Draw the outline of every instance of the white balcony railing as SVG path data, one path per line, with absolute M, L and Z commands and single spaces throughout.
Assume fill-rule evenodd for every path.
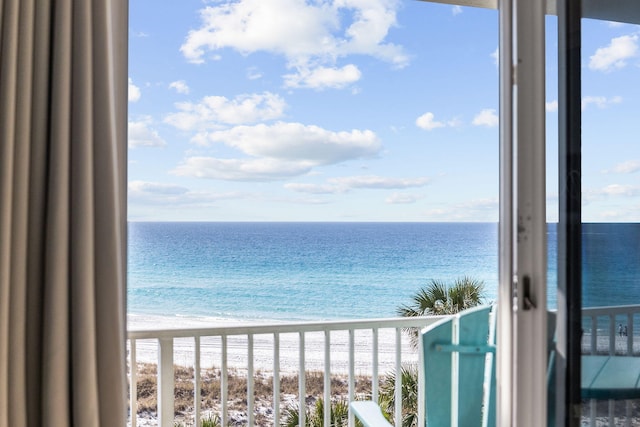
M 640 342 L 634 333 L 640 323 L 640 305 L 627 305 L 625 306 L 617 306 L 584 308 L 582 313 L 584 334 L 582 343 L 583 353 L 588 354 L 630 355 L 636 356 L 640 355 Z
M 140 360 L 139 353 L 157 353 L 158 380 L 157 385 L 158 425 L 162 427 L 174 427 L 174 355 L 179 354 L 178 364 L 194 366 L 193 425 L 200 426 L 201 404 L 198 391 L 201 387 L 200 367 L 218 364 L 221 371 L 220 387 L 221 393 L 220 412 L 221 426 L 228 426 L 228 368 L 246 370 L 247 386 L 247 425 L 255 426 L 254 377 L 257 369 L 270 371 L 273 375 L 273 426 L 279 426 L 281 413 L 280 376 L 285 355 L 295 353 L 295 371 L 298 375 L 298 408 L 305 408 L 306 387 L 304 372 L 321 370 L 324 380 L 324 402 L 331 402 L 331 379 L 334 374 L 346 375 L 348 379 L 348 400 L 355 398 L 355 379 L 358 374 L 371 375 L 371 397 L 377 401 L 380 372 L 394 371 L 399 373 L 402 362 L 417 362 L 417 351 L 411 347 L 408 336 L 402 332 L 404 328 L 420 328 L 437 321 L 440 317 L 429 317 L 294 323 L 216 328 L 207 328 L 128 331 L 130 366 L 135 367 Z M 396 425 L 400 425 L 402 412 L 401 375 L 396 375 L 395 402 Z M 137 396 L 137 384 L 136 369 L 130 369 L 130 396 Z M 137 399 L 130 399 L 131 426 L 136 427 Z M 330 426 L 330 405 L 324 405 L 324 425 Z M 305 426 L 305 412 L 300 410 L 300 426 Z M 309 349 L 322 349 L 320 355 L 311 353 Z M 290 370 L 291 360 L 287 360 L 285 369 Z M 350 425 L 355 425 L 351 416 Z
M 128 331 L 130 366 L 134 367 L 142 360 L 154 359 L 157 364 L 158 380 L 157 384 L 158 426 L 174 427 L 174 360 L 178 365 L 194 366 L 193 426 L 200 426 L 201 404 L 198 392 L 201 388 L 201 367 L 219 366 L 221 374 L 220 383 L 221 398 L 219 414 L 222 427 L 229 424 L 228 369 L 234 369 L 246 372 L 247 386 L 246 406 L 247 426 L 255 425 L 254 375 L 259 370 L 273 373 L 272 413 L 274 426 L 279 426 L 281 412 L 280 373 L 298 374 L 298 408 L 306 408 L 306 386 L 304 372 L 321 371 L 324 379 L 323 394 L 324 403 L 331 401 L 331 379 L 333 375 L 344 375 L 348 380 L 348 400 L 355 399 L 355 381 L 357 374 L 371 376 L 371 398 L 377 401 L 380 372 L 399 371 L 403 362 L 417 362 L 417 351 L 411 347 L 408 336 L 401 331 L 405 328 L 420 328 L 435 322 L 440 317 L 428 317 L 272 324 L 268 325 L 205 328 Z M 640 305 L 588 308 L 583 309 L 583 333 L 582 347 L 585 354 L 640 355 L 640 341 L 634 335 L 634 330 L 640 330 Z M 402 425 L 401 375 L 395 375 L 395 425 Z M 616 415 L 620 417 L 621 411 L 614 401 L 609 401 L 607 417 L 610 425 L 614 425 Z M 602 413 L 598 413 L 598 402 L 591 400 L 589 417 L 593 427 Z M 130 396 L 137 396 L 136 369 L 130 369 Z M 130 398 L 131 426 L 136 427 L 137 400 Z M 330 426 L 330 405 L 324 405 L 324 424 Z M 626 425 L 631 425 L 631 403 L 626 401 Z M 305 411 L 300 410 L 300 426 L 305 425 Z M 349 425 L 354 426 L 354 420 L 350 417 Z

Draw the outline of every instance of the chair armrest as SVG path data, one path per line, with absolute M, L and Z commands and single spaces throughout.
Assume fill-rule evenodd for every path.
M 355 401 L 350 403 L 351 409 L 355 415 L 362 423 L 366 427 L 393 427 L 384 417 L 378 405 L 372 401 Z

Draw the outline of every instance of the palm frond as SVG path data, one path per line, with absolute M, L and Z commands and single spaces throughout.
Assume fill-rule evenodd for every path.
M 419 289 L 412 298 L 410 303 L 399 306 L 395 311 L 399 316 L 406 317 L 415 317 L 429 315 L 446 315 L 458 313 L 459 311 L 479 305 L 482 301 L 484 289 L 484 282 L 465 276 L 455 280 L 452 286 L 448 287 L 443 281 L 432 279 L 426 287 Z M 410 336 L 411 342 L 415 348 L 418 344 L 418 330 L 415 328 L 405 328 L 404 331 Z
M 417 427 L 417 422 L 418 396 L 417 394 L 418 386 L 418 367 L 414 364 L 402 364 L 400 372 L 402 384 L 401 390 L 402 402 L 402 427 Z M 385 376 L 380 386 L 379 399 L 379 403 L 383 413 L 390 422 L 393 422 L 395 407 L 395 384 L 396 372 L 394 370 Z
M 455 307 L 455 312 L 457 312 L 479 305 L 482 300 L 484 287 L 484 283 L 481 281 L 467 277 L 460 278 L 462 279 L 457 279 L 449 290 L 449 298 L 453 307 Z

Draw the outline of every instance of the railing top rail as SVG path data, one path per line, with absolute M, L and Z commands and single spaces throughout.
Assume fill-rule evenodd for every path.
M 203 327 L 178 329 L 128 330 L 128 339 L 180 338 L 201 336 L 232 336 L 236 335 L 284 333 L 314 332 L 384 328 L 415 327 L 425 327 L 444 317 L 442 316 L 424 316 L 422 317 L 409 317 L 345 320 L 336 320 L 301 322 L 289 322 L 251 325 L 240 325 L 217 327 Z M 583 316 L 595 316 L 618 315 L 633 313 L 640 313 L 640 305 L 624 305 L 619 306 L 587 307 L 583 308 Z
M 584 307 L 582 311 L 583 316 L 602 316 L 615 314 L 619 314 L 640 313 L 640 305 L 621 305 L 619 306 L 613 306 L 591 307 Z
M 242 325 L 206 328 L 165 329 L 143 330 L 128 330 L 128 339 L 184 338 L 189 337 L 218 336 L 231 336 L 236 335 L 284 333 L 314 332 L 383 328 L 425 327 L 443 318 L 445 316 L 425 316 L 419 317 L 384 318 L 376 319 L 352 320 L 322 321 L 249 325 Z

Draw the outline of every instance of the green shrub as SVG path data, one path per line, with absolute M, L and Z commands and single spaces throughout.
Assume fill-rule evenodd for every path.
M 418 367 L 414 364 L 403 364 L 400 372 L 402 383 L 401 393 L 402 399 L 402 427 L 415 427 L 419 424 L 417 423 L 418 399 Z M 381 384 L 380 389 L 379 403 L 383 413 L 388 420 L 392 422 L 395 410 L 395 384 L 396 372 L 391 372 L 384 377 L 384 379 Z
M 348 427 L 349 407 L 348 402 L 343 400 L 331 401 L 330 418 L 330 425 L 333 427 Z M 312 408 L 305 411 L 305 427 L 322 427 L 324 424 L 324 403 L 323 399 L 318 399 Z M 283 419 L 281 423 L 281 427 L 295 427 L 299 426 L 300 412 L 298 405 L 291 405 L 284 410 Z M 361 425 L 356 419 L 356 426 L 360 427 Z
M 201 420 L 201 427 L 221 427 L 221 421 L 219 416 L 215 414 L 213 414 L 208 416 L 208 418 L 204 419 Z

